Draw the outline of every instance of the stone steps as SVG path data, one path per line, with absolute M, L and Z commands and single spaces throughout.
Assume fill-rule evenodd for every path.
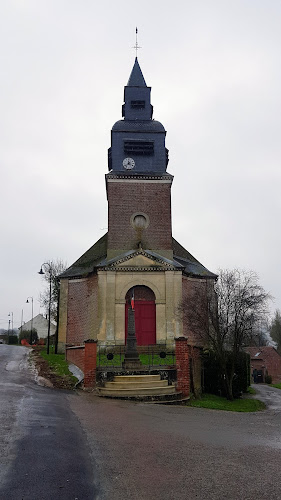
M 127 388 L 131 390 L 133 389 L 146 388 L 163 387 L 167 387 L 168 385 L 168 381 L 166 380 L 158 380 L 156 381 L 134 381 L 126 382 L 122 381 L 118 382 L 112 381 L 114 382 L 106 382 L 105 384 L 105 388 L 110 389 L 125 389 Z
M 104 397 L 145 400 L 160 400 L 173 399 L 177 400 L 183 396 L 181 394 L 176 392 L 175 385 L 168 385 L 168 380 L 161 380 L 160 375 L 130 375 L 126 376 L 115 376 L 113 382 L 106 382 L 104 387 L 99 388 L 99 395 Z
M 114 379 L 114 383 L 115 381 L 117 382 L 121 381 L 130 382 L 134 381 L 137 382 L 141 382 L 155 381 L 159 381 L 161 380 L 160 375 L 156 374 L 158 375 L 127 375 L 115 376 Z

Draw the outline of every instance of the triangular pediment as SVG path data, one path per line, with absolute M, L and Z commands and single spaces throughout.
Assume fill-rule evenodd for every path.
M 174 269 L 173 262 L 157 254 L 152 254 L 152 252 L 143 250 L 140 250 L 128 253 L 119 256 L 107 263 L 107 269 L 132 269 L 137 270 L 152 269 L 161 270 Z
M 124 261 L 117 264 L 117 267 L 121 266 L 122 267 L 140 267 L 159 266 L 163 266 L 163 263 L 159 262 L 152 258 L 142 254 L 132 256 L 130 259 Z

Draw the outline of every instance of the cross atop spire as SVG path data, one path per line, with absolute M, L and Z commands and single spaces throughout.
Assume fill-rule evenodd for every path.
M 141 48 L 138 43 L 138 29 L 136 26 L 136 39 L 135 46 L 133 47 L 136 51 L 136 59 L 138 54 L 137 50 L 138 52 L 139 48 L 140 50 Z

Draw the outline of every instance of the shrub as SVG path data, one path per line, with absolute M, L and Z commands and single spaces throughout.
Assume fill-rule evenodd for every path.
M 32 343 L 30 342 L 31 338 L 31 330 L 22 330 L 19 336 L 19 344 L 24 338 L 28 343 Z M 32 342 L 33 344 L 37 342 L 38 338 L 37 330 L 34 327 L 32 330 Z
M 226 395 L 224 380 L 220 370 L 219 364 L 215 354 L 211 351 L 209 351 L 203 355 L 203 391 L 207 393 L 224 396 Z M 246 392 L 248 387 L 250 384 L 250 356 L 246 353 L 240 351 L 235 368 L 235 373 L 233 381 L 233 397 L 239 397 L 242 392 Z M 227 354 L 227 358 L 228 369 L 230 369 L 231 359 L 231 352 Z
M 265 375 L 265 383 L 268 384 L 272 384 L 272 376 L 270 375 Z
M 16 335 L 9 335 L 8 339 L 8 343 L 11 345 L 15 345 L 18 344 L 18 336 Z

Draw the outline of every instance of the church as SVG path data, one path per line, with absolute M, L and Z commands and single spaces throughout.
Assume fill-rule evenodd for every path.
M 208 270 L 179 243 L 172 237 L 171 202 L 171 191 L 173 176 L 168 173 L 169 152 L 165 145 L 166 133 L 164 126 L 153 118 L 153 107 L 151 103 L 151 88 L 147 85 L 136 57 L 127 85 L 124 89 L 124 103 L 122 107 L 122 118 L 113 125 L 111 132 L 111 146 L 108 151 L 108 171 L 105 175 L 108 207 L 108 232 L 102 237 L 60 276 L 59 326 L 58 339 L 59 352 L 64 352 L 66 346 L 80 346 L 85 340 L 92 339 L 104 344 L 121 345 L 126 343 L 128 316 L 128 304 L 133 298 L 135 306 L 135 330 L 138 345 L 164 344 L 173 346 L 175 338 L 186 336 L 191 345 L 199 345 L 200 341 L 191 330 L 186 316 L 179 313 L 182 303 L 186 304 L 195 287 L 215 281 L 216 275 Z

